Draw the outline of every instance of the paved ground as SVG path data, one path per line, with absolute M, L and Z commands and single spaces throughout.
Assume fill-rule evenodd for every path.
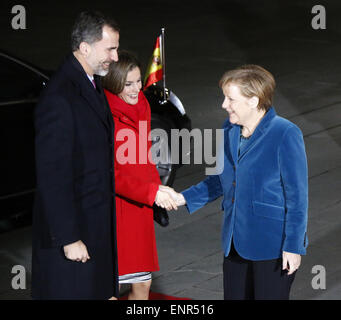
M 308 254 L 304 257 L 292 289 L 291 299 L 341 299 L 341 239 L 340 235 L 341 185 L 341 59 L 341 25 L 340 21 L 341 5 L 336 1 L 319 1 L 327 10 L 327 30 L 313 30 L 311 25 L 313 1 L 263 1 L 255 0 L 215 1 L 196 3 L 181 1 L 143 1 L 143 5 L 123 4 L 116 11 L 112 9 L 112 2 L 97 0 L 96 5 L 101 11 L 111 12 L 121 24 L 121 46 L 139 53 L 141 60 L 147 63 L 157 33 L 160 27 L 166 26 L 167 81 L 169 86 L 182 100 L 195 128 L 220 128 L 226 115 L 220 107 L 223 99 L 216 83 L 224 71 L 244 63 L 261 64 L 273 72 L 277 81 L 277 91 L 274 104 L 278 113 L 299 125 L 304 134 L 309 164 L 309 220 L 308 231 L 309 241 Z M 223 256 L 220 246 L 220 231 L 222 218 L 220 199 L 191 216 L 183 208 L 170 214 L 170 226 L 166 228 L 156 227 L 157 241 L 161 271 L 154 274 L 152 289 L 158 292 L 197 299 L 223 299 L 222 264 Z M 11 2 L 0 14 L 0 30 L 5 30 L 7 34 L 2 35 L 2 46 L 45 68 L 55 68 L 68 47 L 68 31 L 75 13 L 84 8 L 95 8 L 86 1 L 65 10 L 63 1 L 43 5 L 27 3 L 27 31 L 12 31 L 6 23 L 8 8 L 15 4 Z M 30 251 L 31 227 L 0 234 L 0 299 L 29 299 L 30 277 Z M 205 165 L 189 165 L 181 168 L 178 172 L 174 187 L 180 191 L 204 178 Z M 27 290 L 13 290 L 11 286 L 11 268 L 17 264 L 25 266 L 27 271 Z M 314 266 L 323 266 L 326 271 L 326 289 L 315 290 L 312 286 Z

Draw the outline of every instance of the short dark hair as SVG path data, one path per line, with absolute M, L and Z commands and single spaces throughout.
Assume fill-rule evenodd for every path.
M 102 78 L 102 84 L 104 88 L 113 93 L 117 95 L 123 91 L 126 81 L 128 73 L 137 67 L 141 70 L 140 63 L 134 54 L 128 51 L 119 51 L 118 58 L 118 62 L 112 62 L 109 67 L 109 71 L 107 75 Z
M 72 30 L 71 35 L 71 47 L 72 51 L 78 50 L 81 42 L 86 42 L 92 44 L 102 39 L 103 27 L 107 26 L 118 32 L 119 32 L 119 27 L 117 23 L 111 18 L 107 18 L 101 13 L 97 11 L 93 12 L 83 11 L 77 17 Z

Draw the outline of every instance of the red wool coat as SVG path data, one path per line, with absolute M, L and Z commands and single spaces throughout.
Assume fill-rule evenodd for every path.
M 148 153 L 151 147 L 151 141 L 147 141 L 150 130 L 151 113 L 149 104 L 142 91 L 140 91 L 137 105 L 129 105 L 117 96 L 108 91 L 104 90 L 108 100 L 115 124 L 115 161 L 114 165 L 115 173 L 117 243 L 118 255 L 118 267 L 119 275 L 138 272 L 155 271 L 159 270 L 152 208 L 158 188 L 161 183 L 155 164 L 148 160 Z

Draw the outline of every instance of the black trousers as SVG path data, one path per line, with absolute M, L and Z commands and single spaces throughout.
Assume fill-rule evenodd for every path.
M 224 300 L 289 300 L 290 289 L 295 277 L 296 272 L 290 275 L 287 275 L 287 270 L 282 270 L 282 258 L 272 260 L 256 261 L 246 260 L 239 256 L 234 247 L 232 240 L 231 250 L 228 257 L 224 257 L 223 271 L 224 281 Z

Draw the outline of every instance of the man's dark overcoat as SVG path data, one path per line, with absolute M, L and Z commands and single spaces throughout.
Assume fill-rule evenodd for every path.
M 110 111 L 98 78 L 95 76 L 97 90 L 93 86 L 83 68 L 74 55 L 70 54 L 61 67 L 52 78 L 42 95 L 36 108 L 35 117 L 36 138 L 35 145 L 37 186 L 33 217 L 32 284 L 32 297 L 36 299 L 107 299 L 118 294 L 116 232 L 113 167 L 113 123 Z M 81 239 L 87 247 L 90 259 L 85 263 L 68 260 L 64 255 L 63 246 L 77 241 Z

